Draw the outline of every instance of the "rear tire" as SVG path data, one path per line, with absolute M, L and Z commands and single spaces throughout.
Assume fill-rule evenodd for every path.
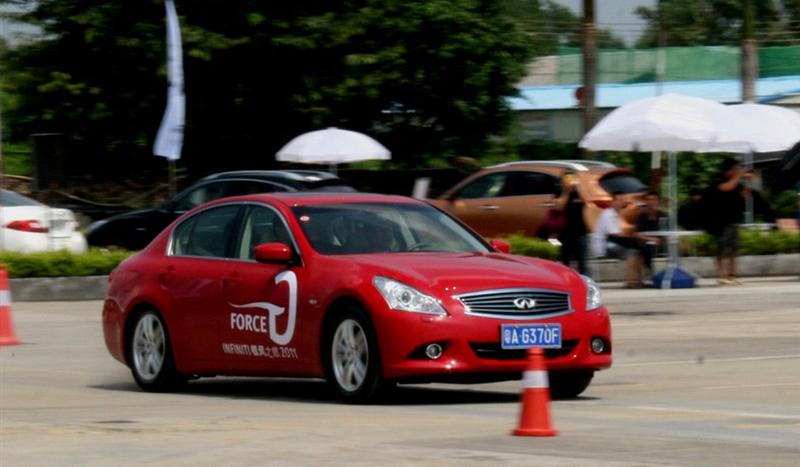
M 162 317 L 153 310 L 146 310 L 136 316 L 128 341 L 128 347 L 129 365 L 136 383 L 144 390 L 150 392 L 166 392 L 174 390 L 182 386 L 187 381 L 186 377 L 178 372 L 175 366 L 170 338 Z
M 572 371 L 553 371 L 549 373 L 549 384 L 551 397 L 554 399 L 569 399 L 578 397 L 584 391 L 588 388 L 593 378 L 594 372 L 583 370 L 574 370 Z
M 344 401 L 350 403 L 365 403 L 375 400 L 387 385 L 383 377 L 376 336 L 371 323 L 362 309 L 355 306 L 348 306 L 345 311 L 336 315 L 327 325 L 322 340 L 322 356 L 327 381 Z

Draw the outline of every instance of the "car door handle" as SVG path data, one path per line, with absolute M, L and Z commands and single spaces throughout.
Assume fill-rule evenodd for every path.
M 165 281 L 171 280 L 175 278 L 176 275 L 174 266 L 167 266 L 167 267 L 164 272 L 161 273 L 161 279 Z
M 543 207 L 550 208 L 554 208 L 556 205 L 556 203 L 554 202 L 545 202 L 540 204 Z
M 223 287 L 226 288 L 236 288 L 239 284 L 239 274 L 235 272 L 230 275 L 230 276 L 223 279 Z
M 480 209 L 485 210 L 495 210 L 499 209 L 499 206 L 497 205 L 482 205 L 481 204 Z

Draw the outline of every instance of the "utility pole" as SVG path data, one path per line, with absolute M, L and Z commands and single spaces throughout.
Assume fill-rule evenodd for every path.
M 752 0 L 743 0 L 742 46 L 741 47 L 741 68 L 742 102 L 754 102 L 756 93 L 755 84 L 758 71 L 757 46 L 756 41 L 753 37 L 753 4 Z
M 597 42 L 596 38 L 597 34 L 595 22 L 594 0 L 583 0 L 583 20 L 582 24 L 583 56 L 582 76 L 583 80 L 582 133 L 584 135 L 594 126 L 596 113 L 595 102 L 597 55 Z M 584 151 L 584 158 L 591 159 L 597 158 L 591 151 Z
M 742 32 L 741 63 L 742 101 L 746 103 L 751 103 L 755 101 L 756 91 L 756 80 L 758 71 L 757 48 L 756 40 L 753 37 L 753 0 L 743 0 L 743 15 Z M 744 218 L 745 224 L 751 224 L 754 222 L 752 194 L 748 191 L 746 198 L 746 206 Z M 752 172 L 753 166 L 753 152 L 748 152 L 745 156 L 745 169 Z

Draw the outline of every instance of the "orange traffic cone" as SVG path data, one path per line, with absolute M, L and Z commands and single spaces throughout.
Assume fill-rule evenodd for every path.
M 529 348 L 528 353 L 528 366 L 523 375 L 523 382 L 522 407 L 519 425 L 512 433 L 517 436 L 554 436 L 558 433 L 551 425 L 549 406 L 550 399 L 549 392 L 548 374 L 545 366 L 543 349 L 539 348 Z
M 22 343 L 15 337 L 11 320 L 11 295 L 8 282 L 8 276 L 5 268 L 0 267 L 0 347 L 7 345 L 14 345 Z

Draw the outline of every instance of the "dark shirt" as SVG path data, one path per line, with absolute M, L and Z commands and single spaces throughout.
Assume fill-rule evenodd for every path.
M 717 186 L 725 181 L 720 179 L 711 186 L 704 197 L 705 203 L 705 211 L 708 217 L 707 224 L 707 230 L 711 233 L 721 233 L 725 227 L 741 222 L 745 208 L 745 199 L 743 195 L 744 186 L 740 184 L 730 191 L 723 191 Z
M 637 232 L 664 230 L 664 226 L 668 226 L 668 217 L 666 213 L 660 210 L 654 213 L 649 210 L 649 208 L 645 207 L 643 212 L 638 215 L 636 225 Z
M 704 220 L 703 203 L 702 199 L 690 201 L 679 208 L 678 215 L 678 223 L 684 228 L 688 230 L 697 230 L 702 228 Z
M 565 208 L 565 215 L 566 223 L 563 234 L 570 236 L 576 236 L 585 235 L 587 232 L 583 216 L 584 207 L 584 203 L 578 193 L 573 189 L 570 193 Z

